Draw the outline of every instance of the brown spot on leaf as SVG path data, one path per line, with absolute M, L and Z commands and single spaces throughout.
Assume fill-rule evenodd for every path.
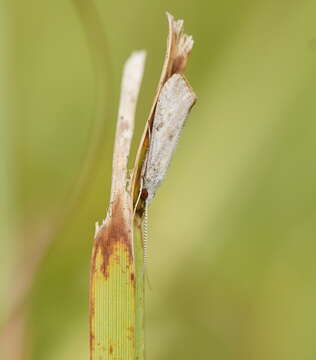
M 92 359 L 95 349 L 95 331 L 94 327 L 95 307 L 95 298 L 91 291 L 93 282 L 93 277 L 96 271 L 96 261 L 97 255 L 101 252 L 103 259 L 101 269 L 106 280 L 109 275 L 109 270 L 108 268 L 111 256 L 113 255 L 114 250 L 120 247 L 127 253 L 129 265 L 127 265 L 127 269 L 132 264 L 133 260 L 131 240 L 131 230 L 128 224 L 128 219 L 125 219 L 123 209 L 123 201 L 121 197 L 118 197 L 113 204 L 111 218 L 107 218 L 107 224 L 101 228 L 96 236 L 93 249 L 92 258 L 92 262 L 90 278 L 90 292 L 89 305 L 90 309 L 89 313 L 90 333 L 90 360 Z M 120 258 L 115 254 L 114 260 L 116 263 L 120 262 Z
M 128 336 L 126 337 L 130 340 L 133 340 L 134 338 L 135 329 L 134 326 L 129 326 L 127 330 L 128 330 Z
M 133 259 L 129 225 L 126 221 L 124 217 L 123 208 L 123 202 L 121 198 L 122 197 L 118 197 L 113 204 L 112 211 L 112 215 L 105 226 L 101 228 L 95 240 L 95 244 L 93 252 L 92 263 L 92 272 L 94 273 L 96 269 L 96 257 L 100 250 L 103 258 L 101 269 L 106 279 L 109 276 L 108 267 L 111 255 L 113 254 L 115 247 L 119 246 L 123 247 L 128 254 L 129 262 L 132 263 Z M 114 260 L 118 263 L 119 259 L 116 257 Z
M 135 283 L 135 276 L 133 272 L 132 272 L 130 276 L 131 281 L 134 286 Z
M 109 353 L 111 356 L 113 352 L 113 348 L 111 344 L 110 345 L 109 349 Z
M 93 331 L 90 327 L 90 345 L 89 343 L 90 347 L 90 358 L 92 358 L 92 350 L 94 347 L 95 340 L 95 336 Z

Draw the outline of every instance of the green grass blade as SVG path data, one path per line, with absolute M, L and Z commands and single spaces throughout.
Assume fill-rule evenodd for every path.
M 145 307 L 145 292 L 144 269 L 144 252 L 141 225 L 135 221 L 134 226 L 134 239 L 135 259 L 136 281 L 136 340 L 136 360 L 144 360 L 145 356 L 145 333 L 144 329 Z M 139 222 L 139 218 L 136 218 Z
M 104 224 L 98 232 L 95 240 L 92 258 L 92 265 L 90 291 L 90 360 L 96 360 L 114 359 L 117 360 L 135 360 L 135 269 L 133 257 L 131 225 L 124 216 L 122 207 L 118 201 L 113 207 L 112 216 L 108 216 Z

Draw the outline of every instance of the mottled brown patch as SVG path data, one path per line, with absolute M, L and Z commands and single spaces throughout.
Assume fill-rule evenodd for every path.
M 183 55 L 178 55 L 178 56 L 174 58 L 174 60 L 172 68 L 172 74 L 178 73 L 182 73 L 184 70 L 186 66 L 188 57 Z
M 108 267 L 110 259 L 116 246 L 123 246 L 128 254 L 130 264 L 132 264 L 133 258 L 132 254 L 131 231 L 127 222 L 128 220 L 124 218 L 122 197 L 118 197 L 116 201 L 113 203 L 112 212 L 112 216 L 108 221 L 106 225 L 101 228 L 95 239 L 92 255 L 92 262 L 90 278 L 90 290 L 92 287 L 92 279 L 96 270 L 96 257 L 100 250 L 103 257 L 102 271 L 106 279 L 109 277 Z M 90 359 L 92 360 L 92 354 L 94 353 L 95 341 L 95 337 L 93 325 L 95 314 L 95 308 L 94 299 L 90 291 L 89 304 L 90 309 L 89 313 L 90 333 Z M 115 262 L 119 262 L 120 259 L 114 258 Z
M 128 331 L 132 333 L 133 335 L 135 330 L 134 327 L 135 326 L 130 326 L 129 328 L 128 326 Z
M 92 360 L 92 350 L 94 347 L 95 337 L 94 333 L 91 328 L 90 326 L 90 344 L 89 342 L 90 348 L 90 360 Z
M 89 312 L 91 317 L 94 318 L 95 314 L 95 305 L 91 298 L 88 300 L 90 300 L 89 303 Z
M 123 202 L 121 198 L 122 197 L 118 197 L 113 204 L 112 211 L 112 217 L 108 220 L 107 224 L 103 227 L 101 229 L 97 235 L 95 242 L 93 253 L 92 262 L 92 272 L 95 272 L 96 261 L 96 257 L 100 249 L 103 257 L 102 271 L 106 279 L 107 279 L 109 275 L 108 271 L 108 267 L 111 255 L 113 254 L 115 247 L 119 245 L 125 248 L 125 249 L 128 254 L 129 260 L 131 265 L 133 260 L 131 240 L 131 230 L 128 224 L 124 218 L 123 207 Z M 118 263 L 120 259 L 117 256 L 114 260 Z
M 129 326 L 127 330 L 128 330 L 128 334 L 127 338 L 130 340 L 133 340 L 135 335 L 134 332 L 135 334 L 135 330 L 134 326 Z
M 114 346 L 110 345 L 109 350 L 109 354 L 112 355 L 113 353 L 113 347 Z

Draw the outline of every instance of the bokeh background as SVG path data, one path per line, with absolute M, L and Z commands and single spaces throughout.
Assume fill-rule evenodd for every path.
M 316 3 L 312 0 L 201 0 L 119 1 L 89 0 L 19 1 L 2 1 L 0 16 L 1 55 L 0 60 L 0 163 L 0 247 L 0 321 L 3 332 L 0 358 L 12 360 L 82 360 L 88 358 L 88 282 L 90 257 L 95 221 L 104 219 L 110 190 L 111 160 L 122 65 L 133 49 L 146 49 L 149 54 L 138 108 L 133 156 L 152 101 L 163 61 L 167 31 L 166 10 L 185 20 L 185 30 L 194 36 L 195 45 L 186 73 L 199 99 L 189 118 L 167 177 L 150 209 L 149 220 L 149 273 L 152 289 L 147 291 L 147 359 L 291 360 L 316 358 L 316 120 Z

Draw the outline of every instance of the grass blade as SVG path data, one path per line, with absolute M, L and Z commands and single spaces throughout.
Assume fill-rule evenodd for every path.
M 127 188 L 127 161 L 133 132 L 136 103 L 142 78 L 145 58 L 145 52 L 133 53 L 126 63 L 122 80 L 122 87 L 113 158 L 113 168 L 111 198 L 110 204 L 106 218 L 101 227 L 97 226 L 93 249 L 90 282 L 90 360 L 102 360 L 112 358 L 118 360 L 130 360 L 135 359 L 135 305 L 136 297 L 135 270 L 132 227 L 133 223 L 133 207 L 131 198 Z

